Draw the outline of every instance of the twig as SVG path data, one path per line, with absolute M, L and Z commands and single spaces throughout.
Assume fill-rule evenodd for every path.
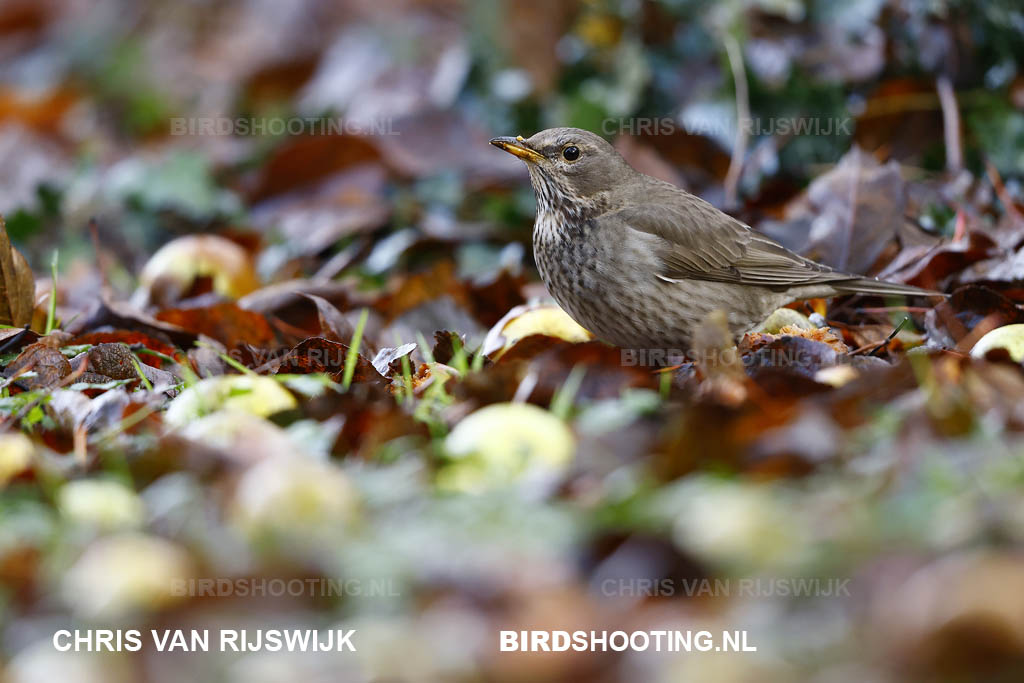
M 841 250 L 836 260 L 836 265 L 841 271 L 847 268 L 855 230 L 858 206 L 859 187 L 862 175 L 864 153 L 857 147 L 853 147 L 854 157 L 857 167 L 857 172 L 850 177 L 847 204 L 845 234 L 840 242 Z
M 986 160 L 986 172 L 989 179 L 992 184 L 997 196 L 1002 204 L 1007 215 L 1016 223 L 1024 223 L 1024 216 L 1017 209 L 1005 187 L 998 171 L 991 161 Z
M 747 78 L 741 49 L 735 38 L 727 33 L 723 33 L 723 39 L 734 81 L 736 108 L 736 130 L 730 163 L 724 183 L 725 199 L 726 208 L 736 206 L 738 198 L 738 189 L 747 149 L 750 126 L 750 109 Z
M 882 306 L 880 307 L 864 307 L 856 309 L 859 313 L 872 314 L 884 314 L 892 312 L 899 312 L 925 314 L 932 307 L 912 306 Z
M 101 248 L 101 241 L 98 232 L 98 223 L 96 217 L 91 217 L 88 222 L 88 228 L 93 247 L 96 257 L 97 265 L 101 279 L 101 284 L 104 291 L 110 290 L 110 284 L 108 274 L 110 267 L 110 263 Z
M 956 217 L 954 233 L 952 240 L 953 243 L 960 243 L 967 239 L 967 224 L 965 212 L 961 207 L 958 207 L 956 211 Z
M 897 325 L 884 341 L 866 355 L 870 356 L 874 356 L 882 350 L 888 347 L 888 346 L 904 326 L 910 321 L 909 316 L 903 318 L 901 322 Z
M 944 139 L 946 150 L 946 163 L 948 171 L 953 174 L 959 173 L 963 167 L 963 156 L 960 127 L 961 128 L 959 111 L 955 91 L 948 75 L 942 74 L 937 79 L 936 86 L 943 118 Z

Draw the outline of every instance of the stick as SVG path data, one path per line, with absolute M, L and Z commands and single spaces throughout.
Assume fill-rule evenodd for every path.
M 952 174 L 959 173 L 963 167 L 963 156 L 960 129 L 960 117 L 955 92 L 949 77 L 944 74 L 939 76 L 936 82 L 936 87 L 939 98 L 943 119 L 944 139 L 946 150 L 947 169 Z
M 738 43 L 732 35 L 725 33 L 723 39 L 734 81 L 737 118 L 736 122 L 737 126 L 730 163 L 724 183 L 726 208 L 736 206 L 738 197 L 738 188 L 746 153 L 750 128 L 750 111 L 748 87 L 742 53 Z
M 874 356 L 883 349 L 886 348 L 897 335 L 902 328 L 909 322 L 910 318 L 905 316 L 902 321 L 898 324 L 886 339 L 874 349 L 866 355 L 870 356 Z

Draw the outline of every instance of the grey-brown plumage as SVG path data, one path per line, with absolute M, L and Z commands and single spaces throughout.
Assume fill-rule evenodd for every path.
M 634 170 L 607 141 L 590 132 L 569 127 L 544 130 L 529 138 L 494 138 L 491 143 L 525 160 L 538 203 L 534 232 L 534 252 L 539 271 L 552 296 L 577 322 L 604 340 L 623 347 L 688 349 L 694 330 L 712 310 L 726 311 L 732 331 L 739 336 L 757 326 L 775 309 L 794 300 L 854 293 L 886 295 L 934 295 L 918 288 L 835 271 L 792 252 L 684 190 Z

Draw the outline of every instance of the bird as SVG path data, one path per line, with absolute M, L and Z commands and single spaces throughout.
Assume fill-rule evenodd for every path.
M 562 309 L 597 338 L 619 347 L 635 349 L 690 349 L 696 331 L 714 311 L 724 311 L 735 339 L 757 328 L 775 309 L 797 300 L 852 294 L 908 296 L 935 296 L 937 292 L 838 271 L 797 254 L 698 197 L 678 187 L 635 170 L 602 136 L 579 128 L 560 127 L 540 131 L 531 137 L 494 137 L 489 143 L 525 161 L 536 198 L 533 249 L 537 269 L 550 294 Z

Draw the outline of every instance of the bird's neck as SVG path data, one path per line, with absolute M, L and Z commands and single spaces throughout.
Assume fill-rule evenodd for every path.
M 531 181 L 535 192 L 538 222 L 542 216 L 551 216 L 557 224 L 582 224 L 606 211 L 608 207 L 607 193 L 598 193 L 592 196 L 584 197 L 579 196 L 553 178 L 531 167 L 530 171 Z

